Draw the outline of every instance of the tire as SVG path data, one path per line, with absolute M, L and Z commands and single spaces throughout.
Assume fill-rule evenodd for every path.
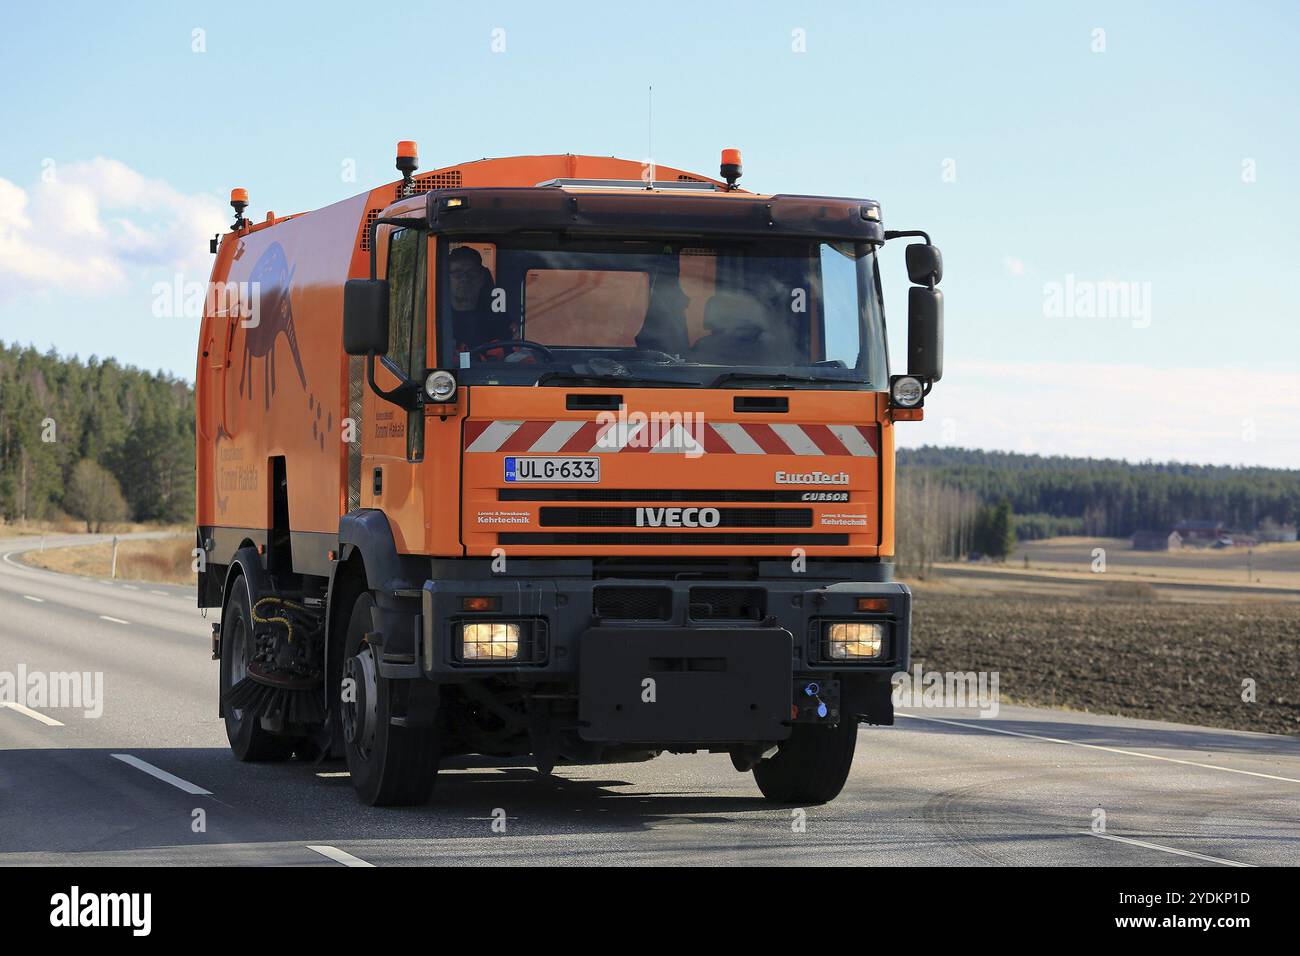
M 404 806 L 426 804 L 432 792 L 439 764 L 439 738 L 436 728 L 397 727 L 390 724 L 395 683 L 378 675 L 372 650 L 364 641 L 365 634 L 372 629 L 371 612 L 374 602 L 368 591 L 361 591 L 354 600 L 345 633 L 342 673 L 340 677 L 339 695 L 345 757 L 357 796 L 370 806 Z M 344 682 L 350 678 L 353 682 L 354 703 L 344 701 Z M 374 688 L 373 702 L 366 695 L 366 686 Z
M 252 617 L 247 581 L 241 574 L 236 580 L 228 597 L 223 613 L 220 670 L 220 694 L 223 701 L 229 691 L 244 675 L 252 634 Z M 271 762 L 288 760 L 293 751 L 297 738 L 276 736 L 262 727 L 259 719 L 229 707 L 224 707 L 225 728 L 232 753 L 240 762 Z
M 755 765 L 753 769 L 755 780 L 764 797 L 771 801 L 786 804 L 815 805 L 829 802 L 841 792 L 850 772 L 856 744 L 858 726 L 856 719 L 850 718 L 831 728 L 807 724 L 796 724 L 790 737 L 780 744 L 776 755 Z

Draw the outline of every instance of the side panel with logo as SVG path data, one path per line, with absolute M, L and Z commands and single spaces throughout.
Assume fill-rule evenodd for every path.
M 285 456 L 291 526 L 294 531 L 335 532 L 345 492 L 345 363 L 340 353 L 342 321 L 342 283 L 352 263 L 355 225 L 362 214 L 365 197 L 357 197 L 310 214 L 226 239 L 212 281 L 246 291 L 236 299 L 248 308 L 223 308 L 204 316 L 200 427 L 211 450 L 200 454 L 200 467 L 210 468 L 210 480 L 199 479 L 198 524 L 227 529 L 267 529 L 271 523 L 270 458 Z M 324 553 L 310 556 L 314 564 L 325 558 Z

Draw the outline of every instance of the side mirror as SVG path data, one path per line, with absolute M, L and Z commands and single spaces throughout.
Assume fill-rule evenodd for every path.
M 934 383 L 941 379 L 943 368 L 942 356 L 943 342 L 943 295 L 940 291 L 914 285 L 909 291 L 908 314 L 908 374 Z M 908 248 L 909 253 L 913 248 L 928 248 L 913 246 Z
M 942 257 L 940 250 L 934 245 L 917 243 L 905 247 L 905 261 L 910 281 L 915 284 L 929 286 L 936 285 L 941 281 L 943 272 Z
M 344 294 L 343 338 L 344 351 L 349 355 L 383 354 L 389 349 L 389 285 L 387 280 L 373 279 L 350 279 L 345 283 Z

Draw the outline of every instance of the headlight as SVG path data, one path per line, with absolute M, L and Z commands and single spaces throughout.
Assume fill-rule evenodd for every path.
M 923 382 L 918 378 L 910 376 L 898 376 L 891 382 L 891 401 L 896 406 L 906 408 L 918 407 L 924 398 L 925 391 Z
M 488 622 L 464 623 L 461 633 L 462 648 L 461 659 L 465 661 L 509 661 L 519 658 L 521 626 L 517 623 Z
M 823 658 L 830 660 L 847 660 L 879 657 L 882 649 L 885 625 L 880 623 L 844 622 L 824 624 Z
M 442 403 L 448 402 L 454 397 L 457 387 L 457 381 L 450 371 L 442 370 L 436 370 L 429 373 L 425 381 L 425 392 L 430 401 Z

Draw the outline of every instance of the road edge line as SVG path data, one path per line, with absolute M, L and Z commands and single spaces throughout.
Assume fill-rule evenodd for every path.
M 1290 783 L 1300 784 L 1300 779 L 1240 769 L 1157 755 L 1071 740 L 1021 732 L 949 719 L 911 714 L 897 713 L 897 717 L 942 723 L 974 730 L 989 732 L 1052 743 L 1062 744 L 1105 752 L 1166 762 Z

